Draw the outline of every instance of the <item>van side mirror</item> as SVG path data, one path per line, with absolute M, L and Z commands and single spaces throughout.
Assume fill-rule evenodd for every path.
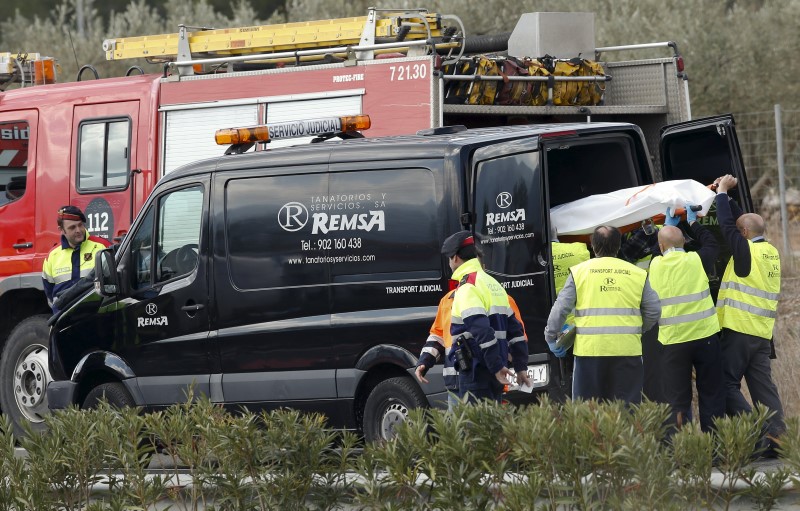
M 103 296 L 107 297 L 114 296 L 120 293 L 119 279 L 119 275 L 117 271 L 114 250 L 109 248 L 98 252 L 95 259 L 95 273 L 96 277 L 95 284 L 95 288 L 96 292 Z

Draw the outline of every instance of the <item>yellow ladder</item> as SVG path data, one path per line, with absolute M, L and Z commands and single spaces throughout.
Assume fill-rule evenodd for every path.
M 181 26 L 179 33 L 111 39 L 104 40 L 103 46 L 107 60 L 116 60 L 142 57 L 157 61 L 181 61 L 199 58 L 234 56 L 364 44 L 373 44 L 382 40 L 413 40 L 428 39 L 445 35 L 440 16 L 423 10 L 409 11 L 385 11 L 371 10 L 369 16 L 224 29 L 203 29 L 189 33 L 186 26 Z

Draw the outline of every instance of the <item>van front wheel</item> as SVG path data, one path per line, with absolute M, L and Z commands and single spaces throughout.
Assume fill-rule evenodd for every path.
M 363 430 L 366 440 L 370 442 L 388 440 L 395 436 L 396 427 L 405 420 L 410 409 L 428 406 L 427 400 L 419 388 L 411 378 L 405 377 L 394 377 L 386 380 L 377 385 L 368 396 L 365 407 L 363 422 Z
M 135 402 L 123 384 L 118 382 L 105 383 L 93 388 L 87 395 L 81 407 L 84 409 L 89 409 L 96 408 L 102 400 L 106 400 L 111 406 L 116 408 L 131 407 L 135 406 Z

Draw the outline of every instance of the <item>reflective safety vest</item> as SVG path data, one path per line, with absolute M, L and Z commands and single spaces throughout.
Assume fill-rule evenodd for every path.
M 504 288 L 493 278 L 483 270 L 478 259 L 474 258 L 465 262 L 454 271 L 452 279 L 460 281 L 453 301 L 451 323 L 451 335 L 455 338 L 462 336 L 472 352 L 473 368 L 482 363 L 493 375 L 507 364 L 509 354 L 511 354 L 517 369 L 526 367 L 528 355 L 527 343 L 520 323 L 516 322 L 509 326 L 509 318 L 514 314 Z M 454 350 L 449 350 L 448 358 L 455 357 Z M 513 325 L 514 329 L 508 329 Z
M 108 247 L 109 243 L 105 239 L 89 235 L 87 230 L 85 240 L 75 249 L 71 248 L 65 237 L 61 235 L 61 244 L 50 251 L 43 264 L 42 276 L 48 301 L 52 308 L 54 299 L 74 284 L 81 278 L 87 276 L 94 267 L 94 257 L 97 252 Z
M 636 266 L 646 271 L 648 271 L 650 267 L 651 263 L 653 259 L 653 254 L 649 254 L 633 262 Z
M 563 288 L 568 277 L 570 268 L 582 262 L 589 260 L 590 254 L 585 243 L 579 242 L 570 243 L 552 242 L 551 245 L 552 249 L 553 267 L 556 296 Z M 569 313 L 565 321 L 566 324 L 574 325 L 574 314 Z
M 576 287 L 577 300 L 575 309 L 576 335 L 573 351 L 576 356 L 638 356 L 642 354 L 641 340 L 642 328 L 641 303 L 642 295 L 647 276 L 647 272 L 625 261 L 612 257 L 602 257 L 590 260 L 573 267 L 571 271 Z
M 671 250 L 666 255 L 654 257 L 649 270 L 649 283 L 659 296 L 662 309 L 659 325 L 658 340 L 663 344 L 675 344 L 705 338 L 714 334 L 720 330 L 715 307 L 709 291 L 708 279 L 698 254 L 694 252 L 688 253 L 682 250 Z
M 748 239 L 751 257 L 751 272 L 747 277 L 741 278 L 736 275 L 732 257 L 727 266 L 721 284 L 717 302 L 717 310 L 721 327 L 747 334 L 768 339 L 772 338 L 780 290 L 780 257 L 777 249 L 767 242 L 754 243 Z
M 452 308 L 455 289 L 447 293 L 440 301 L 437 311 L 437 315 L 432 325 L 427 339 L 419 357 L 419 361 L 430 367 L 442 360 L 444 364 L 443 373 L 445 387 L 449 390 L 458 390 L 457 372 L 454 366 L 454 356 L 449 356 L 452 349 L 452 336 L 450 332 L 451 326 Z M 508 295 L 509 304 L 516 317 L 520 322 L 524 331 L 524 323 L 521 318 L 519 309 L 512 296 Z
M 452 346 L 451 323 L 453 303 L 455 288 L 443 296 L 439 303 L 436 317 L 430 329 L 429 335 L 420 353 L 419 362 L 429 368 L 442 360 L 444 364 L 443 373 L 445 387 L 449 390 L 457 390 L 458 386 L 457 372 L 454 366 L 454 356 L 451 356 Z M 519 309 L 513 298 L 508 294 L 509 304 L 524 330 L 524 324 L 521 318 Z

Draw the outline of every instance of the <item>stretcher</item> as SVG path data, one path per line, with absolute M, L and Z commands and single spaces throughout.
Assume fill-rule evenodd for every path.
M 676 209 L 678 214 L 684 214 L 683 208 L 687 204 L 702 206 L 697 216 L 706 216 L 716 194 L 708 187 L 694 180 L 674 180 L 619 190 L 609 193 L 593 195 L 551 208 L 551 221 L 556 228 L 560 239 L 565 236 L 577 236 L 591 234 L 597 226 L 604 225 L 614 226 L 625 232 L 638 228 L 643 221 L 650 219 L 655 223 L 663 223 L 664 213 L 668 207 Z

